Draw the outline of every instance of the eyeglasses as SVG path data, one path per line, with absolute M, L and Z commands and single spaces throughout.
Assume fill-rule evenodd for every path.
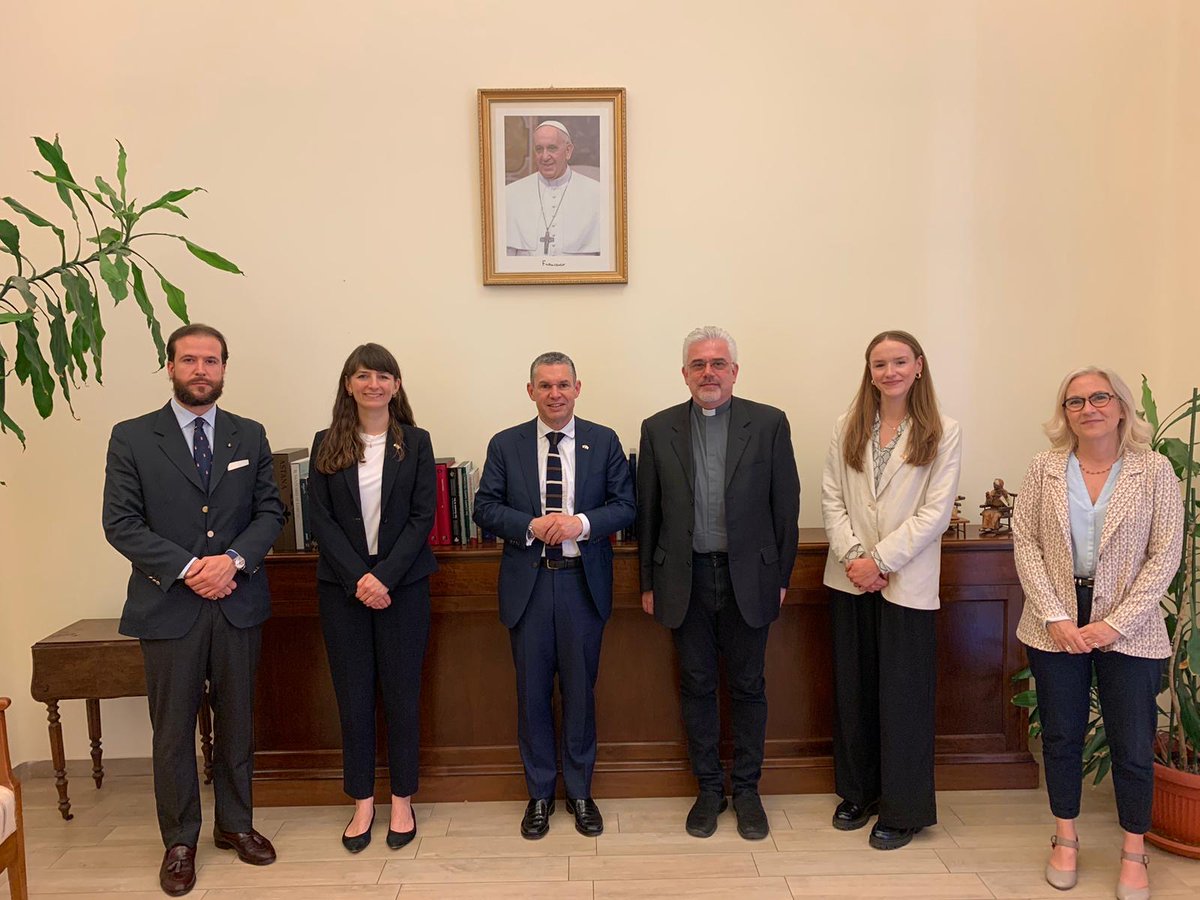
M 1075 412 L 1082 411 L 1086 403 L 1090 403 L 1094 408 L 1099 409 L 1106 407 L 1114 398 L 1115 395 L 1110 393 L 1101 391 L 1092 393 L 1087 397 L 1073 396 L 1066 398 L 1062 405 L 1066 409 Z

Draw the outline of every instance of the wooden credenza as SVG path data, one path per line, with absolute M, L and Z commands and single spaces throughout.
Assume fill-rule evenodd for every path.
M 498 619 L 496 592 L 500 547 L 437 549 L 440 571 L 431 578 L 433 617 L 422 692 L 420 801 L 522 799 L 527 795 L 517 746 L 515 681 L 508 632 Z M 1023 600 L 1008 539 L 980 538 L 972 528 L 965 539 L 946 539 L 943 545 L 942 608 L 938 615 L 937 784 L 939 789 L 1037 787 L 1038 774 L 1008 679 L 1025 664 L 1015 631 Z M 314 553 L 268 556 L 273 612 L 264 629 L 256 708 L 256 802 L 264 805 L 342 803 L 340 730 L 317 611 Z M 694 794 L 679 706 L 675 655 L 670 633 L 641 611 L 636 547 L 618 544 L 616 548 L 614 611 L 605 633 L 596 699 L 599 746 L 593 793 L 598 797 Z M 832 677 L 827 593 L 821 582 L 827 546 L 821 529 L 802 529 L 799 555 L 781 617 L 772 627 L 767 653 L 769 720 L 762 790 L 769 793 L 832 791 Z M 377 782 L 381 799 L 387 795 L 387 778 L 382 765 Z M 723 757 L 732 755 L 727 726 Z M 381 739 L 378 760 L 385 760 Z

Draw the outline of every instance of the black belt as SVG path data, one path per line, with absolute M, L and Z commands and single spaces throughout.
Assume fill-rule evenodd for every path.
M 1094 588 L 1094 579 L 1091 577 L 1082 577 L 1076 576 L 1074 579 L 1074 584 L 1078 587 Z
M 542 567 L 550 570 L 571 569 L 583 566 L 581 557 L 565 557 L 554 559 L 542 557 L 540 563 Z

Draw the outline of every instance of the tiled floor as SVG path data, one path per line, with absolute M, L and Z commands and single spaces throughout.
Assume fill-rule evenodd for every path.
M 751 843 L 738 838 L 732 811 L 722 815 L 717 834 L 705 841 L 688 837 L 681 826 L 691 798 L 600 800 L 608 828 L 599 840 L 580 837 L 563 811 L 556 814 L 549 837 L 535 843 L 517 835 L 522 802 L 418 804 L 419 840 L 398 853 L 387 850 L 380 827 L 371 846 L 357 857 L 345 853 L 338 839 L 350 807 L 264 808 L 257 811 L 257 827 L 275 842 L 279 862 L 264 869 L 243 865 L 202 838 L 195 900 L 403 900 L 407 898 L 614 900 L 685 898 L 811 898 L 818 897 L 1007 898 L 1064 897 L 1043 880 L 1042 873 L 1053 825 L 1042 791 L 945 792 L 939 795 L 939 825 L 920 834 L 909 847 L 888 853 L 869 849 L 866 830 L 842 834 L 828 825 L 835 799 L 829 795 L 764 796 L 773 828 L 769 839 Z M 60 820 L 52 779 L 33 779 L 24 785 L 32 895 L 63 900 L 158 900 L 157 870 L 161 855 L 150 783 L 147 777 L 110 777 L 99 792 L 84 778 L 72 781 L 73 822 Z M 1072 898 L 1113 897 L 1120 841 L 1109 782 L 1087 793 L 1081 818 L 1081 876 Z M 1150 850 L 1154 897 L 1200 897 L 1200 864 Z M 205 789 L 205 819 L 211 823 L 211 792 Z

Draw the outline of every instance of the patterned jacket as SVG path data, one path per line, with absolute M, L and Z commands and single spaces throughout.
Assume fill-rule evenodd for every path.
M 1097 553 L 1091 621 L 1103 620 L 1122 635 L 1107 649 L 1138 657 L 1166 658 L 1171 652 L 1160 602 L 1179 566 L 1182 542 L 1183 506 L 1178 481 L 1168 460 L 1156 452 L 1129 450 L 1126 454 L 1109 503 Z M 1046 620 L 1062 615 L 1076 621 L 1077 611 L 1066 477 L 1067 450 L 1046 450 L 1035 456 L 1028 470 L 1013 515 L 1015 562 L 1026 599 L 1016 636 L 1027 646 L 1047 651 L 1059 651 L 1046 630 Z

